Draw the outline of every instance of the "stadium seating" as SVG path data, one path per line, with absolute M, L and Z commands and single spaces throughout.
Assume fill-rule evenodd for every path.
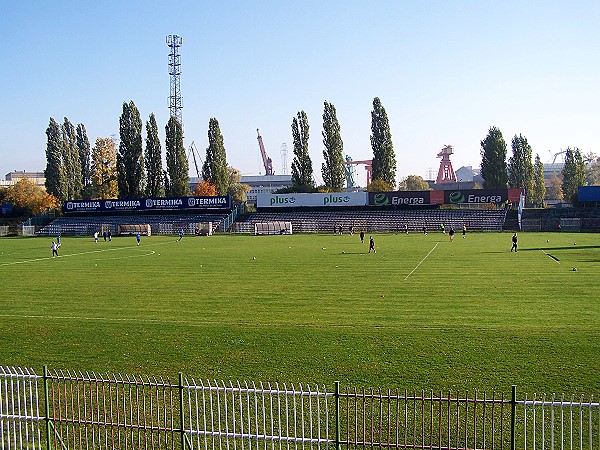
M 315 233 L 337 233 L 341 225 L 343 233 L 348 233 L 351 228 L 356 232 L 362 229 L 368 232 L 403 232 L 407 224 L 409 232 L 421 232 L 424 225 L 428 231 L 437 231 L 443 222 L 447 231 L 451 226 L 460 231 L 465 224 L 468 230 L 483 231 L 501 231 L 506 211 L 498 209 L 475 210 L 471 209 L 425 209 L 421 210 L 406 210 L 384 211 L 380 210 L 366 211 L 331 211 L 259 212 L 251 214 L 244 222 L 236 222 L 234 232 L 252 233 L 254 229 L 254 224 L 259 222 L 282 221 L 291 221 L 294 232 Z
M 180 229 L 193 232 L 195 224 L 201 223 L 212 222 L 213 230 L 215 230 L 227 215 L 223 214 L 174 214 L 170 215 L 162 214 L 160 215 L 116 215 L 94 216 L 63 216 L 56 219 L 38 231 L 37 234 L 48 235 L 92 235 L 97 231 L 110 230 L 113 235 L 117 234 L 117 225 L 128 224 L 150 224 L 152 234 L 177 234 Z

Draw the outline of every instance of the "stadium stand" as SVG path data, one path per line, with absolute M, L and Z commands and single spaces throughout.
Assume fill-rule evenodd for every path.
M 463 223 L 470 231 L 501 231 L 506 213 L 504 209 L 485 209 L 481 210 L 467 209 L 422 209 L 424 210 L 368 211 L 331 211 L 259 212 L 251 214 L 242 222 L 236 222 L 233 231 L 244 233 L 254 233 L 254 223 L 266 222 L 287 221 L 291 222 L 294 232 L 307 233 L 329 233 L 338 232 L 340 225 L 344 233 L 348 232 L 352 227 L 355 232 L 362 229 L 369 232 L 403 232 L 406 223 L 410 232 L 421 232 L 424 225 L 428 231 L 437 231 L 443 222 L 447 231 L 451 226 L 458 230 L 462 229 Z
M 211 222 L 214 231 L 228 214 L 175 214 L 169 215 L 165 214 L 155 215 L 142 214 L 140 215 L 113 215 L 91 216 L 63 216 L 56 219 L 38 231 L 37 235 L 69 235 L 78 236 L 91 235 L 95 232 L 110 231 L 116 236 L 118 225 L 131 224 L 150 224 L 152 234 L 177 234 L 182 227 L 186 232 L 193 233 L 197 224 Z

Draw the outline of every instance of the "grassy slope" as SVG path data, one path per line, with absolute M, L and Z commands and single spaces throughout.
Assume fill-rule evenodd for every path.
M 500 390 L 508 392 L 512 383 L 527 391 L 597 392 L 600 363 L 600 286 L 600 248 L 597 235 L 521 233 L 519 253 L 510 253 L 510 234 L 459 234 L 453 244 L 440 234 L 376 235 L 377 255 L 365 253 L 369 244 L 361 244 L 357 236 L 216 236 L 205 238 L 186 238 L 178 244 L 173 237 L 144 237 L 139 248 L 132 237 L 94 244 L 93 239 L 64 238 L 60 259 L 51 259 L 48 239 L 4 239 L 0 241 L 0 279 L 4 288 L 0 297 L 0 364 L 102 371 L 174 375 L 177 371 L 203 378 L 314 382 L 330 384 L 334 379 L 353 385 L 411 388 Z

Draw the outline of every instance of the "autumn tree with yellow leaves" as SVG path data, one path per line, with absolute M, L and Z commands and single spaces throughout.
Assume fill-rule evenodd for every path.
M 30 213 L 34 215 L 50 209 L 59 208 L 60 202 L 54 195 L 47 193 L 45 189 L 36 185 L 29 178 L 22 178 L 13 185 L 7 188 L 4 200 L 7 203 L 12 203 L 14 208 L 20 210 L 25 214 Z

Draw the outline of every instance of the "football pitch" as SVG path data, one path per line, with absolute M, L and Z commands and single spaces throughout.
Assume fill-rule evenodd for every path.
M 358 235 L 235 236 L 185 237 L 179 242 L 172 236 L 142 237 L 139 247 L 133 237 L 118 237 L 109 242 L 64 236 L 59 258 L 52 258 L 51 238 L 1 238 L 0 243 L 0 366 L 32 367 L 40 374 L 43 363 L 55 369 L 176 377 L 177 372 L 204 379 L 296 382 L 332 385 L 334 380 L 356 387 L 508 392 L 515 383 L 521 392 L 598 393 L 600 365 L 600 237 L 593 234 L 549 233 L 520 233 L 518 253 L 510 253 L 512 233 L 458 233 L 452 243 L 447 234 L 373 234 L 377 253 L 368 253 L 368 233 L 363 244 Z

